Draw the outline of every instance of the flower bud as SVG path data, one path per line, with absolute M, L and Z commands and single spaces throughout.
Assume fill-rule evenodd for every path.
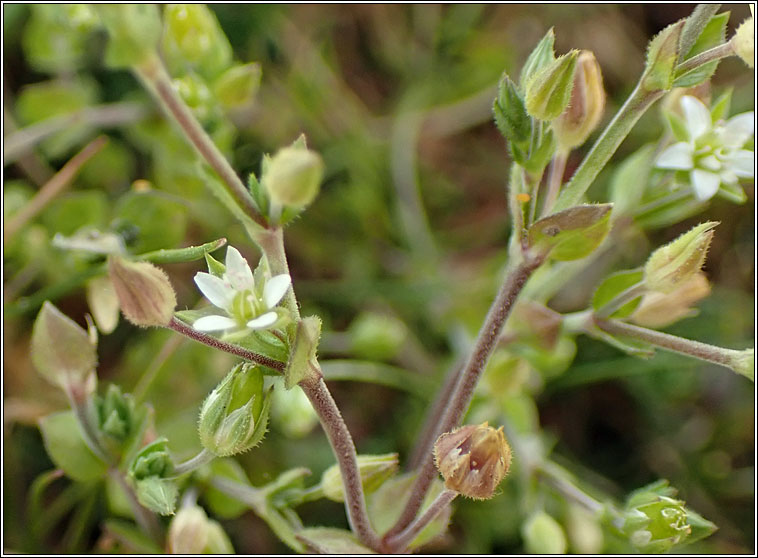
M 188 66 L 197 70 L 205 77 L 213 78 L 227 68 L 232 58 L 231 46 L 216 17 L 207 6 L 199 4 L 175 4 L 164 7 L 164 30 L 162 40 L 162 50 L 170 70 L 180 73 L 185 72 Z
M 755 371 L 754 349 L 750 348 L 742 351 L 735 351 L 730 367 L 736 372 L 754 381 Z
M 168 450 L 168 441 L 163 437 L 143 447 L 130 464 L 128 474 L 135 486 L 135 491 L 139 502 L 151 510 L 162 515 L 170 515 L 174 513 L 175 506 L 178 495 L 178 488 L 174 481 L 169 478 L 175 469 Z
M 96 385 L 95 371 L 97 364 L 96 349 L 86 331 L 56 308 L 50 301 L 45 301 L 34 323 L 31 342 L 31 356 L 33 364 L 45 379 L 80 398 L 94 392 Z
M 113 332 L 118 324 L 119 314 L 119 303 L 112 283 L 108 277 L 101 276 L 91 279 L 86 285 L 86 297 L 89 308 L 96 324 L 99 330 L 106 335 Z
M 632 321 L 641 326 L 653 328 L 660 328 L 665 327 L 683 318 L 690 317 L 696 314 L 697 310 L 691 307 L 710 293 L 710 286 L 704 273 L 698 272 L 682 283 L 674 293 L 666 294 L 654 291 L 646 292 L 639 305 L 631 316 Z
M 677 290 L 702 268 L 717 222 L 706 222 L 695 227 L 668 244 L 653 252 L 645 265 L 644 272 L 646 286 L 650 290 L 668 294 Z
M 394 474 L 398 467 L 398 453 L 379 455 L 358 455 L 357 460 L 359 471 L 364 492 L 369 493 L 374 491 L 387 479 Z M 344 501 L 344 489 L 339 467 L 335 464 L 324 471 L 321 480 L 321 486 L 326 498 L 338 502 Z
M 683 502 L 666 496 L 657 495 L 649 501 L 631 508 L 626 512 L 622 529 L 634 546 L 643 553 L 660 553 L 668 550 L 688 537 L 691 531 L 690 527 L 687 522 L 687 513 Z
M 505 438 L 502 427 L 496 430 L 486 422 L 480 425 L 467 425 L 440 436 L 434 446 L 435 463 L 443 477 L 447 488 L 474 499 L 488 499 L 492 497 L 496 488 L 508 471 L 511 463 L 511 450 Z
M 232 67 L 219 77 L 214 84 L 214 92 L 219 101 L 226 107 L 231 108 L 243 105 L 250 102 L 256 94 L 259 88 L 261 77 L 261 68 L 259 63 L 250 63 Z
M 168 530 L 167 543 L 167 552 L 173 554 L 233 554 L 234 550 L 226 534 L 217 522 L 208 518 L 207 514 L 200 506 L 190 505 L 180 509 L 172 520 Z
M 734 51 L 750 68 L 754 68 L 754 45 L 755 41 L 754 18 L 750 17 L 743 22 L 737 30 L 732 40 Z
M 567 150 L 583 144 L 599 123 L 602 117 L 605 103 L 605 95 L 602 76 L 599 65 L 592 51 L 582 50 L 578 56 L 571 95 L 568 107 L 553 123 L 553 130 L 560 149 Z
M 133 429 L 133 422 L 135 410 L 135 404 L 133 398 L 128 394 L 123 394 L 120 388 L 115 384 L 111 384 L 108 388 L 104 397 L 96 397 L 95 404 L 99 429 L 108 436 L 119 442 L 125 441 Z
M 531 554 L 566 554 L 567 543 L 565 534 L 560 524 L 551 516 L 543 511 L 538 511 L 530 516 L 522 525 L 521 529 L 526 551 Z
M 106 52 L 106 62 L 112 67 L 126 67 L 139 64 L 155 52 L 161 35 L 161 21 L 157 6 L 150 4 L 102 4 L 97 6 L 97 10 L 110 36 Z
M 121 309 L 125 317 L 132 323 L 140 327 L 159 326 L 165 326 L 171 321 L 176 304 L 175 294 L 166 274 L 160 269 L 148 262 L 131 262 L 116 256 L 110 256 L 108 262 L 109 275 L 118 297 Z
M 271 400 L 271 389 L 264 393 L 263 373 L 257 366 L 246 364 L 241 364 L 234 367 L 230 372 L 209 395 L 201 407 L 198 430 L 202 446 L 218 456 L 229 456 L 249 450 L 260 442 L 265 434 Z
M 570 101 L 573 84 L 573 78 L 577 59 L 578 51 L 574 50 L 558 58 L 543 68 L 529 79 L 525 87 L 525 104 L 527 112 L 535 118 L 548 121 L 557 118 L 564 110 Z
M 351 324 L 348 331 L 352 348 L 355 354 L 366 359 L 379 361 L 392 358 L 397 355 L 406 341 L 408 333 L 404 322 L 394 316 L 367 311 L 360 314 Z
M 523 99 L 515 84 L 505 73 L 499 82 L 498 93 L 493 106 L 495 121 L 500 131 L 510 144 L 520 145 L 529 141 L 531 133 L 531 123 L 530 118 L 525 108 Z
M 320 184 L 324 173 L 324 164 L 320 156 L 315 151 L 293 147 L 286 147 L 279 150 L 270 161 L 262 177 L 262 182 L 270 198 L 274 202 L 283 206 L 304 207 L 311 203 L 318 193 Z

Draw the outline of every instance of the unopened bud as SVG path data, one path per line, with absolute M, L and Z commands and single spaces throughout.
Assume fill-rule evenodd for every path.
M 652 253 L 644 268 L 645 284 L 649 290 L 665 293 L 672 293 L 678 289 L 695 274 L 700 271 L 705 261 L 708 248 L 712 239 L 717 222 L 706 222 L 695 227 L 675 240 Z
M 502 427 L 496 430 L 486 422 L 480 425 L 467 425 L 440 436 L 435 443 L 434 452 L 436 465 L 443 477 L 447 488 L 474 499 L 488 499 L 492 497 L 496 488 L 510 468 L 511 458 L 511 450 L 505 438 Z
M 110 36 L 106 52 L 106 62 L 113 67 L 127 67 L 141 63 L 156 51 L 157 44 L 161 35 L 161 21 L 157 6 L 150 4 L 100 4 L 97 8 L 98 13 Z
M 162 50 L 170 69 L 185 71 L 188 66 L 197 70 L 205 77 L 213 77 L 227 68 L 232 58 L 231 46 L 215 15 L 207 6 L 199 4 L 175 4 L 165 6 L 163 15 L 164 27 L 162 42 Z
M 543 68 L 528 80 L 525 89 L 525 105 L 528 113 L 537 119 L 549 121 L 558 117 L 566 108 L 569 102 L 573 85 L 573 78 L 577 59 L 578 51 L 574 50 L 558 58 Z
M 250 63 L 232 67 L 220 76 L 214 84 L 214 90 L 217 98 L 223 105 L 230 108 L 240 106 L 250 102 L 256 94 L 260 85 L 261 75 L 261 68 L 259 63 Z
M 750 348 L 742 351 L 736 351 L 732 359 L 731 368 L 736 372 L 748 378 L 752 381 L 754 381 L 755 375 L 755 370 L 754 349 Z
M 113 256 L 108 259 L 108 272 L 118 297 L 121 309 L 125 317 L 132 323 L 140 327 L 159 326 L 165 326 L 171 321 L 176 304 L 175 294 L 166 274 L 160 269 L 148 262 L 131 262 L 119 257 Z
M 553 130 L 557 141 L 561 149 L 566 150 L 583 144 L 599 123 L 602 117 L 605 103 L 605 95 L 602 76 L 599 65 L 592 51 L 582 50 L 578 56 L 574 76 L 573 87 L 568 107 L 553 123 Z
M 167 552 L 173 554 L 233 554 L 234 550 L 226 534 L 217 522 L 208 518 L 207 514 L 200 506 L 190 505 L 180 509 L 172 520 L 168 530 L 167 543 Z
M 304 207 L 311 203 L 318 193 L 324 170 L 324 164 L 320 156 L 315 151 L 294 147 L 286 147 L 281 149 L 274 155 L 262 177 L 262 181 L 271 200 L 283 206 Z
M 56 308 L 50 301 L 45 301 L 34 323 L 31 342 L 31 359 L 39 373 L 48 381 L 59 386 L 66 391 L 81 398 L 94 392 L 96 384 L 95 370 L 97 365 L 96 349 L 86 331 Z
M 683 318 L 694 316 L 698 312 L 691 307 L 710 293 L 710 286 L 704 273 L 698 272 L 682 283 L 674 293 L 666 294 L 654 291 L 649 291 L 645 293 L 639 305 L 631 316 L 632 321 L 641 326 L 652 328 L 660 328 L 665 327 Z
M 247 364 L 241 364 L 234 367 L 230 372 L 208 396 L 201 407 L 198 429 L 201 442 L 204 448 L 219 456 L 229 456 L 249 450 L 260 442 L 265 434 L 271 400 L 271 389 L 264 393 L 263 373 L 258 367 Z
M 498 88 L 498 93 L 493 106 L 493 112 L 497 126 L 509 143 L 519 145 L 529 141 L 531 133 L 531 121 L 524 105 L 524 101 L 514 82 L 505 73 L 501 78 Z
M 115 384 L 111 384 L 108 388 L 104 397 L 96 397 L 95 404 L 99 429 L 105 434 L 116 441 L 121 442 L 125 441 L 132 432 L 134 419 L 135 405 L 133 398 L 128 394 L 123 394 L 120 388 Z
M 737 30 L 732 40 L 734 51 L 750 68 L 754 68 L 754 45 L 755 41 L 754 18 L 750 17 L 743 22 Z
M 649 502 L 636 506 L 625 513 L 625 522 L 622 529 L 628 536 L 631 543 L 642 552 L 649 553 L 661 553 L 667 551 L 675 545 L 682 542 L 690 535 L 691 529 L 687 522 L 687 513 L 683 502 L 666 496 L 657 496 Z
M 364 492 L 369 493 L 375 490 L 398 469 L 398 453 L 379 455 L 358 455 L 357 460 L 359 471 Z M 327 469 L 323 474 L 321 480 L 321 486 L 325 496 L 331 500 L 339 502 L 344 501 L 344 488 L 339 468 L 337 463 Z
M 567 547 L 566 536 L 562 527 L 552 516 L 543 511 L 538 511 L 530 516 L 524 523 L 521 529 L 526 551 L 531 554 L 565 554 Z
M 134 484 L 137 497 L 142 505 L 161 515 L 170 515 L 174 513 L 175 506 L 178 495 L 178 488 L 175 482 L 169 477 L 173 474 L 174 466 L 168 450 L 168 441 L 163 437 L 143 447 L 130 464 L 128 474 Z

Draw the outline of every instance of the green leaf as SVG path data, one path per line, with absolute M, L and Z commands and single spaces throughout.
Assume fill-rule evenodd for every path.
M 107 222 L 107 217 L 110 212 L 109 203 L 105 193 L 98 190 L 71 192 L 56 199 L 55 203 L 49 205 L 41 215 L 42 220 L 51 232 L 71 235 L 86 226 L 104 228 Z
M 107 471 L 107 464 L 95 456 L 86 444 L 80 432 L 78 422 L 72 411 L 64 411 L 49 415 L 40 419 L 39 425 L 45 447 L 53 462 L 71 478 L 78 481 L 83 482 L 102 479 Z
M 222 519 L 233 519 L 243 514 L 249 508 L 246 504 L 236 499 L 231 497 L 209 485 L 204 494 L 204 498 L 210 512 L 214 515 Z M 235 460 L 230 458 L 215 458 L 208 466 L 210 476 L 218 476 L 223 478 L 230 479 L 243 484 L 250 485 L 242 466 Z
M 633 286 L 640 283 L 643 279 L 643 273 L 642 269 L 635 269 L 616 272 L 607 277 L 598 287 L 593 295 L 592 304 L 593 309 L 598 310 L 604 306 L 624 291 Z M 631 315 L 638 306 L 641 301 L 641 294 L 640 296 L 628 302 L 610 316 L 618 319 Z
M 261 67 L 259 63 L 251 63 L 232 67 L 224 73 L 214 82 L 213 86 L 214 92 L 219 102 L 227 108 L 232 108 L 244 105 L 253 101 L 259 87 L 261 79 Z
M 133 252 L 140 253 L 152 251 L 181 244 L 184 239 L 187 220 L 187 208 L 178 202 L 164 197 L 158 192 L 130 192 L 120 199 L 114 213 L 114 217 L 132 225 L 138 229 L 137 237 L 131 248 Z
M 538 220 L 529 228 L 528 237 L 529 246 L 539 252 L 546 253 L 555 260 L 564 261 L 580 259 L 592 253 L 601 243 L 610 229 L 610 216 L 612 204 L 578 205 Z
M 97 364 L 97 356 L 95 347 L 91 342 L 87 332 L 76 323 L 61 312 L 49 302 L 45 301 L 34 323 L 31 344 L 31 359 L 38 371 L 46 380 L 65 389 L 72 387 L 94 389 L 94 374 Z
M 588 331 L 589 335 L 614 347 L 632 356 L 645 359 L 650 358 L 654 355 L 654 348 L 650 345 L 644 342 L 635 339 L 623 338 L 613 335 L 596 327 Z
M 157 6 L 150 4 L 102 4 L 97 6 L 97 10 L 110 36 L 106 49 L 105 61 L 108 66 L 115 68 L 123 68 L 140 64 L 151 55 L 156 53 L 156 47 L 161 35 L 161 19 Z
M 691 529 L 690 535 L 686 540 L 687 543 L 692 543 L 707 537 L 714 533 L 718 528 L 714 523 L 706 519 L 690 508 L 686 508 L 687 523 Z
M 610 187 L 610 198 L 614 208 L 614 216 L 627 215 L 638 208 L 648 185 L 652 166 L 653 156 L 657 147 L 652 143 L 644 146 L 621 162 L 615 170 Z
M 516 87 L 505 72 L 498 85 L 498 93 L 493 105 L 493 112 L 496 124 L 501 133 L 509 143 L 516 143 L 522 146 L 529 141 L 532 127 L 531 119 L 526 111 L 523 99 Z
M 411 473 L 397 476 L 388 480 L 375 492 L 367 497 L 368 511 L 372 524 L 379 534 L 383 535 L 392 527 L 399 517 L 410 495 L 410 491 L 416 475 Z M 444 533 L 447 528 L 450 516 L 449 506 L 424 528 L 409 546 L 409 549 L 417 548 Z M 437 477 L 433 482 L 424 500 L 420 513 L 425 511 L 444 488 L 444 483 Z
M 208 257 L 208 254 L 224 246 L 227 242 L 226 238 L 220 238 L 220 239 L 197 246 L 193 246 L 176 249 L 162 249 L 138 255 L 136 259 L 149 262 L 156 264 L 179 263 L 199 260 Z
M 137 498 L 140 503 L 152 511 L 161 515 L 173 515 L 175 511 L 179 492 L 178 487 L 174 481 L 169 479 L 164 479 L 156 476 L 152 476 L 135 482 Z
M 375 554 L 375 552 L 359 543 L 356 537 L 352 532 L 342 529 L 325 527 L 304 528 L 296 534 L 296 537 L 306 545 L 310 551 L 319 554 L 337 555 L 340 554 L 355 555 L 362 554 Z
M 730 15 L 729 11 L 713 16 L 708 22 L 690 50 L 683 60 L 691 59 L 694 56 L 724 43 L 725 39 L 726 26 Z M 673 87 L 690 87 L 700 84 L 712 76 L 715 72 L 719 61 L 717 60 L 703 65 L 684 74 L 678 74 L 673 83 Z
M 113 519 L 109 519 L 104 522 L 104 529 L 129 550 L 138 554 L 160 554 L 164 553 L 164 549 L 158 546 L 133 523 L 121 520 Z
M 529 174 L 537 180 L 540 179 L 545 168 L 554 155 L 556 150 L 556 143 L 554 133 L 551 129 L 542 135 L 541 140 L 534 150 L 530 154 L 528 158 L 523 165 Z
M 321 332 L 321 319 L 315 316 L 310 316 L 298 321 L 295 338 L 284 374 L 285 382 L 285 388 L 290 389 L 314 372 L 310 369 L 315 361 Z
M 645 69 L 641 81 L 644 88 L 648 91 L 665 91 L 671 88 L 674 78 L 675 65 L 678 60 L 680 35 L 686 20 L 683 19 L 666 27 L 651 40 L 649 44 Z
M 532 51 L 523 66 L 520 77 L 519 82 L 522 92 L 525 87 L 527 82 L 538 72 L 543 68 L 555 60 L 554 49 L 555 36 L 552 26 Z

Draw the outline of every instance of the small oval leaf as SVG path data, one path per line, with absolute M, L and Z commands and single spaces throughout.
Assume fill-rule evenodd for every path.
M 610 216 L 612 204 L 593 204 L 576 206 L 559 212 L 539 220 L 530 227 L 528 235 L 529 246 L 539 252 L 546 253 L 554 260 L 567 261 L 579 259 L 587 256 L 597 248 L 610 230 Z

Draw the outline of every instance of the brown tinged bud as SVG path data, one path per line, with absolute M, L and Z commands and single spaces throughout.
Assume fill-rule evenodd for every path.
M 110 256 L 108 262 L 108 272 L 119 300 L 119 304 L 124 315 L 129 321 L 140 327 L 165 326 L 171 321 L 176 304 L 175 294 L 166 274 L 162 270 L 147 262 L 132 262 L 116 256 Z
M 435 464 L 445 480 L 446 487 L 472 499 L 488 499 L 492 497 L 496 488 L 507 473 L 511 463 L 511 450 L 505 438 L 502 427 L 496 430 L 486 422 L 480 425 L 467 425 L 440 436 L 434 446 Z
M 651 328 L 660 328 L 665 327 L 683 318 L 694 316 L 698 311 L 691 307 L 696 303 L 710 294 L 710 286 L 706 276 L 703 272 L 697 272 L 688 279 L 684 281 L 674 293 L 666 294 L 654 291 L 646 292 L 637 308 L 631 316 L 631 320 L 638 325 Z
M 602 76 L 599 65 L 594 55 L 591 51 L 584 50 L 578 55 L 569 105 L 553 123 L 553 130 L 556 139 L 561 149 L 566 150 L 581 145 L 598 125 L 602 117 L 605 104 L 605 95 Z

